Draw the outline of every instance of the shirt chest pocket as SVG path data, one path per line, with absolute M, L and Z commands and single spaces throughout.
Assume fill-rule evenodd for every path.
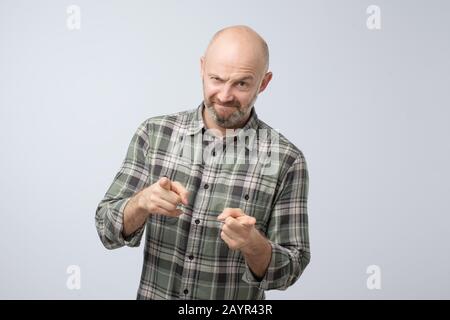
M 256 225 L 260 230 L 265 232 L 268 222 L 270 218 L 271 210 L 271 205 L 273 192 L 272 188 L 260 185 L 258 189 L 253 189 L 251 188 L 246 191 L 244 197 L 245 200 L 244 209 L 243 209 L 245 213 L 256 218 Z
M 162 177 L 167 177 L 172 181 L 176 181 L 180 182 L 183 186 L 187 186 L 189 184 L 192 173 L 193 166 L 193 162 L 177 153 L 167 151 L 169 152 L 153 152 L 148 156 L 147 160 L 149 167 L 149 179 L 148 183 L 150 185 L 158 181 Z

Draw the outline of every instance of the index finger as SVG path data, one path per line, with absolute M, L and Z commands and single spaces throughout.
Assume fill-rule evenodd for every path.
M 188 203 L 188 197 L 189 191 L 187 191 L 185 187 L 180 183 L 176 181 L 173 181 L 171 185 L 171 190 L 180 195 L 184 204 L 187 205 Z
M 230 216 L 233 218 L 237 218 L 245 215 L 240 208 L 225 208 L 221 214 L 216 218 L 219 220 L 224 220 L 228 217 Z

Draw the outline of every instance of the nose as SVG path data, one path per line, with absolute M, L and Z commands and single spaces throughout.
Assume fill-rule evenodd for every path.
M 220 90 L 217 96 L 220 101 L 220 102 L 225 103 L 233 101 L 233 97 L 231 87 L 229 84 L 224 84 Z

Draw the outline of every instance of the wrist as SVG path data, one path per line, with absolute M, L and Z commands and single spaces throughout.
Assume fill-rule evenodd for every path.
M 248 243 L 243 247 L 242 246 L 241 250 L 244 255 L 253 256 L 257 256 L 261 254 L 264 250 L 264 245 L 265 245 L 267 241 L 260 233 L 256 228 L 253 228 L 251 233 L 249 239 Z
M 136 212 L 144 216 L 148 216 L 149 214 L 147 207 L 146 202 L 142 194 L 142 192 L 138 192 L 133 198 L 131 201 L 133 201 L 135 208 Z

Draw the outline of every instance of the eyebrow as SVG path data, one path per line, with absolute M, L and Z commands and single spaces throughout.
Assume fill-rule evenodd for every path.
M 253 80 L 253 76 L 249 75 L 250 76 L 246 76 L 235 80 L 238 81 Z M 209 73 L 208 76 L 211 76 L 219 78 L 220 80 L 224 80 L 221 77 L 215 74 Z

